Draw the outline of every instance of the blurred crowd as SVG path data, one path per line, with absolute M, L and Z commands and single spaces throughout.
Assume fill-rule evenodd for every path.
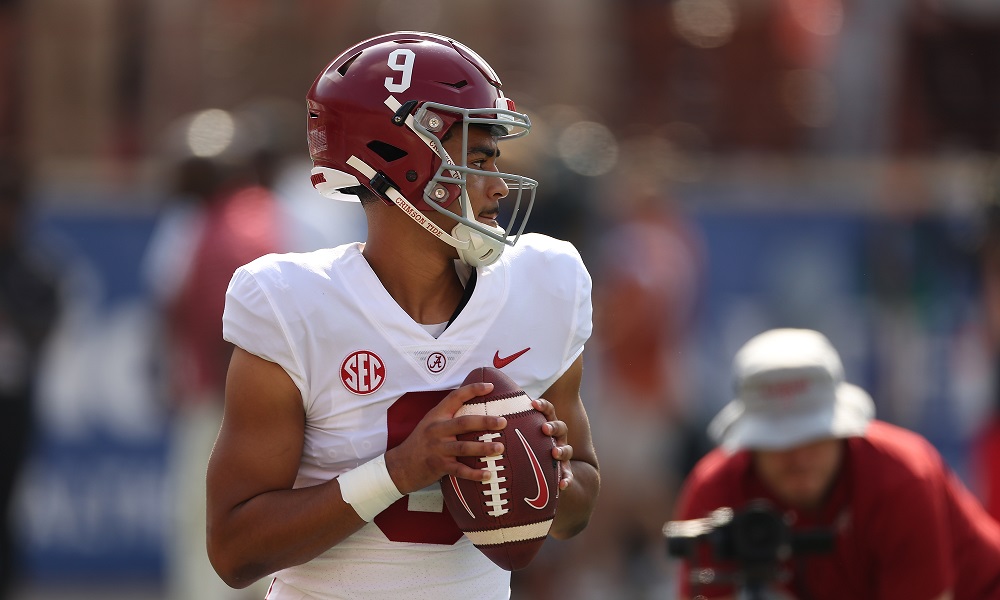
M 364 238 L 360 207 L 321 199 L 309 185 L 303 98 L 313 76 L 341 48 L 362 37 L 399 29 L 426 29 L 470 43 L 499 71 L 509 94 L 534 121 L 531 135 L 502 152 L 507 169 L 542 181 L 529 229 L 569 239 L 579 247 L 595 281 L 595 334 L 587 353 L 584 392 L 602 468 L 602 494 L 590 528 L 569 542 L 548 541 L 533 567 L 513 575 L 517 598 L 669 598 L 674 577 L 660 529 L 671 516 L 679 482 L 710 446 L 704 430 L 709 417 L 731 399 L 730 360 L 741 343 L 770 327 L 808 327 L 824 332 L 841 350 L 848 376 L 872 391 L 880 418 L 925 433 L 996 518 L 1000 518 L 1000 168 L 1000 4 L 983 0 L 575 0 L 448 3 L 442 0 L 124 0 L 88 3 L 0 0 L 0 419 L 3 460 L 0 509 L 21 525 L 0 531 L 0 582 L 22 589 L 140 582 L 166 598 L 192 598 L 212 575 L 183 564 L 203 538 L 203 467 L 218 428 L 229 348 L 220 337 L 224 291 L 234 268 L 266 252 L 307 250 Z

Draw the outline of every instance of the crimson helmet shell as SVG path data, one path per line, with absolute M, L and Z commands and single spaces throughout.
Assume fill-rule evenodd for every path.
M 331 62 L 316 79 L 307 94 L 309 151 L 315 166 L 335 170 L 333 177 L 327 172 L 314 177 L 313 184 L 327 183 L 342 189 L 362 184 L 382 196 L 367 177 L 347 162 L 349 157 L 356 156 L 386 177 L 393 186 L 419 210 L 432 210 L 423 197 L 428 185 L 438 171 L 443 159 L 404 123 L 393 121 L 394 111 L 385 103 L 391 95 L 412 114 L 427 102 L 467 109 L 482 109 L 514 105 L 504 99 L 499 78 L 493 69 L 473 51 L 460 43 L 440 35 L 416 32 L 397 32 L 368 39 L 346 50 Z M 461 115 L 441 110 L 434 111 L 444 122 L 432 133 L 439 141 Z M 458 186 L 446 184 L 450 194 L 440 205 L 449 206 L 459 195 Z

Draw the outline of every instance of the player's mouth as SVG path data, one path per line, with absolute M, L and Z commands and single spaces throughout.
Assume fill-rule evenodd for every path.
M 485 209 L 479 212 L 477 216 L 477 220 L 492 227 L 499 227 L 496 219 L 499 215 L 499 207 L 495 207 L 497 208 Z

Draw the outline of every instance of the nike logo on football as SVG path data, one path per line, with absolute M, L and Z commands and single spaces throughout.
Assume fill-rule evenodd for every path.
M 547 484 L 540 464 L 534 452 L 530 447 L 526 440 L 519 430 L 515 428 L 515 431 L 525 449 L 531 463 L 538 491 L 534 498 L 525 498 L 526 503 L 533 508 L 540 510 L 544 508 L 548 503 L 549 499 L 549 489 Z
M 449 475 L 450 482 L 460 502 L 465 509 L 467 511 L 471 518 L 475 519 L 475 515 L 469 506 L 461 490 L 457 480 L 454 475 Z
M 525 353 L 530 350 L 530 346 L 509 356 L 501 358 L 497 350 L 493 359 L 493 364 L 495 368 L 500 369 L 504 367 L 512 362 Z

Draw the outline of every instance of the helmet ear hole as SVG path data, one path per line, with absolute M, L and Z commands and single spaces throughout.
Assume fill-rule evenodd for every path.
M 407 156 L 407 152 L 395 146 L 379 140 L 374 140 L 367 143 L 367 147 L 374 152 L 387 163 L 395 161 Z

